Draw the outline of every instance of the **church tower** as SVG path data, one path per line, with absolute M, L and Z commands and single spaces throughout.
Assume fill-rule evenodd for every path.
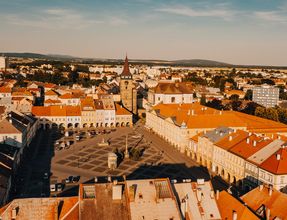
M 133 82 L 133 78 L 131 73 L 130 72 L 128 60 L 127 56 L 126 56 L 124 64 L 123 71 L 120 77 L 121 78 L 120 83 L 120 90 L 121 100 L 124 107 L 134 114 L 138 113 L 137 112 L 137 92 L 135 86 Z

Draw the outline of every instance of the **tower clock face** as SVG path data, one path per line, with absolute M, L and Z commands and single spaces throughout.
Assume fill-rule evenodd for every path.
M 124 82 L 126 86 L 127 85 L 130 83 L 127 81 Z

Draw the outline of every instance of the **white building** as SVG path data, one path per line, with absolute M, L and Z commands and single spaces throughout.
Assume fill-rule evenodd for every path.
M 6 70 L 8 67 L 8 58 L 4 56 L 0 56 L 0 70 Z

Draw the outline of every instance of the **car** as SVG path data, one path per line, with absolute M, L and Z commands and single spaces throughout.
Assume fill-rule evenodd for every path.
M 80 179 L 80 176 L 73 176 L 72 181 L 73 183 L 77 183 Z
M 63 190 L 64 186 L 62 183 L 57 183 L 56 186 L 56 190 L 57 192 L 61 192 Z
M 73 176 L 70 176 L 65 179 L 65 183 L 72 183 L 73 179 Z
M 50 184 L 50 192 L 55 192 L 56 190 L 56 184 Z

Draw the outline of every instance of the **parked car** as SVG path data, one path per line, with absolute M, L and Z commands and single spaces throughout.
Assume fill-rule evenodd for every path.
M 56 190 L 57 192 L 61 192 L 63 190 L 64 186 L 62 183 L 57 183 L 56 186 Z
M 50 192 L 55 192 L 56 190 L 56 184 L 50 184 Z
M 80 176 L 73 176 L 72 181 L 73 183 L 77 183 L 80 179 Z
M 70 176 L 65 179 L 65 183 L 72 183 L 73 179 L 73 176 Z

